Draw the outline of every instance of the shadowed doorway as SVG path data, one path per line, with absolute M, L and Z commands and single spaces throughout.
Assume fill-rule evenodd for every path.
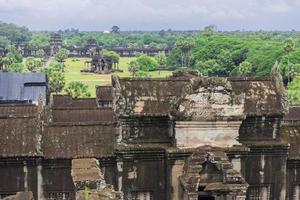
M 199 195 L 198 200 L 215 200 L 215 198 L 214 197 L 206 196 L 200 196 Z

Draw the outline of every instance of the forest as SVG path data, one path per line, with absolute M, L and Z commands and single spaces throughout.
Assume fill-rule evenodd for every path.
M 204 76 L 254 76 L 256 77 L 269 76 L 274 65 L 279 68 L 289 92 L 289 99 L 292 104 L 300 104 L 300 32 L 294 31 L 237 31 L 223 32 L 219 31 L 213 26 L 208 26 L 200 31 L 175 31 L 170 29 L 157 31 L 123 31 L 117 26 L 113 26 L 109 32 L 87 32 L 72 28 L 73 29 L 59 30 L 58 32 L 62 37 L 64 45 L 70 47 L 85 47 L 92 38 L 96 42 L 98 46 L 104 49 L 111 48 L 172 48 L 170 55 L 158 55 L 153 58 L 149 58 L 144 55 L 140 55 L 129 63 L 129 70 L 132 75 L 145 75 L 147 72 L 156 70 L 163 65 L 163 69 L 172 71 L 180 69 L 197 70 Z M 22 63 L 13 46 L 18 43 L 26 44 L 29 48 L 42 49 L 50 46 L 49 40 L 52 32 L 48 31 L 31 31 L 27 28 L 12 24 L 0 22 L 0 49 L 8 49 L 10 53 L 10 60 L 16 59 L 10 63 L 13 70 L 16 68 L 15 62 Z M 0 60 L 0 64 L 8 60 L 3 56 Z

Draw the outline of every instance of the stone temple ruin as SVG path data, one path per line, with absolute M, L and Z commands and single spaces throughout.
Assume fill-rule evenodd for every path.
M 214 77 L 210 78 L 189 74 L 175 75 L 171 77 L 154 79 L 144 78 L 126 78 L 112 77 L 112 87 L 97 87 L 97 98 L 83 99 L 73 99 L 67 96 L 53 96 L 46 105 L 39 104 L 1 102 L 0 110 L 0 199 L 15 195 L 19 192 L 31 192 L 34 199 L 51 199 L 55 200 L 84 199 L 87 195 L 91 199 L 159 200 L 286 200 L 298 200 L 300 196 L 300 107 L 288 107 L 286 93 L 279 75 L 263 78 L 224 78 Z

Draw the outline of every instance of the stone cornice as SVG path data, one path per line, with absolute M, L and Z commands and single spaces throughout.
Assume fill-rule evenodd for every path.
M 215 128 L 222 128 L 220 129 L 229 128 L 239 128 L 242 122 L 243 121 L 176 121 L 175 124 L 175 128 L 187 128 L 194 129 L 192 128 L 199 129 L 203 129 L 210 128 L 208 129 Z

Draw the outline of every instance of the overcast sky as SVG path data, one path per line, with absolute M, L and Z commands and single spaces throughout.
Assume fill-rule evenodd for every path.
M 0 21 L 11 22 L 21 25 L 27 26 L 33 30 L 53 30 L 64 29 L 73 27 L 82 30 L 88 30 L 95 31 L 108 30 L 114 25 L 118 25 L 123 30 L 158 30 L 170 28 L 176 30 L 182 30 L 201 29 L 207 25 L 216 25 L 219 30 L 292 30 L 290 29 L 300 30 L 300 0 L 0 0 Z

